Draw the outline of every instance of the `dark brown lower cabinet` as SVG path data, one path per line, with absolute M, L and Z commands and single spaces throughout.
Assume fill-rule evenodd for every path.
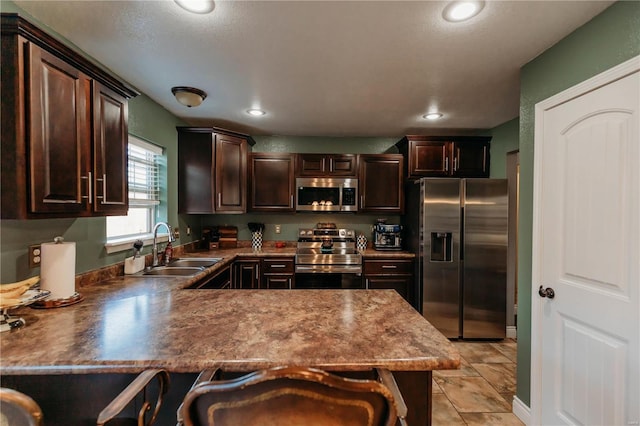
M 364 259 L 364 268 L 365 288 L 370 289 L 392 289 L 397 291 L 406 300 L 414 306 L 414 294 L 413 265 L 414 261 L 411 259 L 401 259 L 391 257 L 387 258 Z
M 229 289 L 232 287 L 231 274 L 231 267 L 225 267 L 224 269 L 220 270 L 211 275 L 204 278 L 198 282 L 190 286 L 189 289 Z
M 245 258 L 247 259 L 237 260 L 233 265 L 233 270 L 232 274 L 233 288 L 238 289 L 260 289 L 260 272 L 261 260 L 258 258 Z
M 263 261 L 263 276 L 262 280 L 263 288 L 268 289 L 289 289 L 293 288 L 295 279 L 294 268 L 294 258 L 265 258 Z

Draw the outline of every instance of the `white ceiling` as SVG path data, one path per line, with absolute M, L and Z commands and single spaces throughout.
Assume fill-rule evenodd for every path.
M 609 6 L 613 1 L 488 1 L 480 15 L 470 22 L 453 24 L 443 20 L 441 13 L 447 2 L 429 1 L 216 1 L 215 10 L 207 15 L 188 14 L 173 1 L 28 1 L 13 2 L 66 38 L 175 115 L 192 125 L 216 126 L 257 135 L 340 136 L 400 136 L 406 134 L 435 134 L 455 130 L 492 128 L 519 115 L 519 68 Z M 177 103 L 170 91 L 171 86 L 193 86 L 208 92 L 207 100 L 198 108 L 187 108 Z M 446 115 L 436 123 L 423 120 L 421 116 L 433 108 Z M 258 118 L 245 114 L 248 108 L 262 108 L 268 114 Z

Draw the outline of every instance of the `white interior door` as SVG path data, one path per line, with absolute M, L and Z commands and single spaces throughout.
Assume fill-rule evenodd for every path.
M 532 320 L 532 385 L 531 424 L 552 425 L 637 425 L 640 420 L 640 247 L 640 119 L 640 57 L 626 63 L 539 104 L 536 111 Z

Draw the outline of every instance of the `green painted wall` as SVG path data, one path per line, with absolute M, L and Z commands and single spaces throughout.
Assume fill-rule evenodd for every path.
M 532 267 L 533 159 L 534 151 L 534 110 L 535 104 L 633 57 L 640 54 L 640 1 L 622 1 L 614 4 L 592 20 L 568 36 L 523 67 L 521 71 L 520 142 L 521 185 L 519 238 L 518 311 L 518 322 L 517 397 L 526 404 L 530 406 L 531 332 L 531 299 L 532 287 L 539 283 L 531 283 Z
M 491 157 L 490 174 L 490 178 L 506 178 L 506 157 L 508 152 L 514 151 L 519 149 L 519 118 L 515 118 L 491 130 L 490 133 L 492 137 L 490 149 L 490 159 Z

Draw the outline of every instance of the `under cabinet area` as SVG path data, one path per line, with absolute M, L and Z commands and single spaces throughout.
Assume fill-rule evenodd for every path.
M 404 138 L 396 144 L 401 152 L 407 159 L 406 177 L 412 179 L 424 177 L 458 177 L 462 178 L 481 177 L 489 177 L 490 169 L 490 143 L 491 137 L 441 137 L 412 135 Z
M 252 153 L 250 157 L 249 172 L 250 181 L 249 198 L 249 210 L 260 212 L 294 212 L 295 180 L 294 176 L 295 164 L 295 155 L 284 153 Z
M 128 99 L 137 96 L 137 92 L 108 74 L 22 18 L 13 14 L 2 14 L 2 143 L 1 150 L 2 218 L 35 218 L 115 215 L 126 214 L 128 209 L 127 160 L 127 133 Z
M 186 214 L 237 213 L 246 213 L 247 163 L 247 157 L 249 136 L 213 128 L 202 128 L 178 127 L 178 212 Z
M 364 259 L 363 267 L 365 284 L 365 289 L 391 289 L 395 290 L 406 300 L 412 304 L 414 303 L 413 280 L 413 259 L 400 259 L 392 257 L 384 258 L 377 257 L 372 259 L 368 258 Z

